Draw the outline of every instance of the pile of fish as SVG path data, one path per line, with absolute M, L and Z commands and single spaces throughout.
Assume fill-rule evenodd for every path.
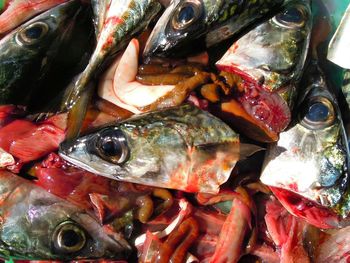
M 350 64 L 345 54 L 350 42 L 350 6 L 346 12 L 332 40 L 333 29 L 323 0 L 239 0 L 173 0 L 169 1 L 147 0 L 0 0 L 0 259 L 28 262 L 40 260 L 138 262 L 142 263 L 239 262 L 348 262 L 350 253 L 350 195 L 348 130 L 350 126 Z M 330 68 L 335 67 L 331 61 L 346 69 L 336 68 L 344 82 L 338 89 Z

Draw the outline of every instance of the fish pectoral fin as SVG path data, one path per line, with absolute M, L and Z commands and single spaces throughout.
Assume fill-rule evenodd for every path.
M 252 144 L 240 143 L 240 153 L 239 160 L 242 160 L 247 158 L 258 152 L 266 150 L 266 149 L 260 146 Z

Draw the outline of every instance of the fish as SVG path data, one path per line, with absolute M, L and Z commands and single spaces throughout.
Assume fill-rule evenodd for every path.
M 249 25 L 266 16 L 283 5 L 285 1 L 281 0 L 269 1 L 271 0 L 254 1 L 250 0 L 234 1 L 227 0 L 213 1 L 173 0 L 166 9 L 155 26 L 147 42 L 143 55 L 146 59 L 153 56 L 160 56 L 164 57 L 173 56 L 183 56 L 192 51 L 198 51 L 202 42 L 206 48 L 219 43 L 233 36 Z
M 98 37 L 103 28 L 108 8 L 112 0 L 101 1 L 99 0 L 91 0 L 91 3 L 94 15 L 94 21 L 95 33 L 97 40 L 98 38 Z
M 349 190 L 348 186 L 349 148 L 341 113 L 335 96 L 330 89 L 325 76 L 316 59 L 311 59 L 303 78 L 302 82 L 305 87 L 299 97 L 295 112 L 295 120 L 286 131 L 281 133 L 279 141 L 268 147 L 260 179 L 264 184 L 268 185 L 279 200 L 289 212 L 304 219 L 310 224 L 320 228 L 335 228 L 344 226 L 349 224 Z
M 34 18 L 21 26 L 0 40 L 0 105 L 9 104 L 26 105 L 30 98 L 32 90 L 35 88 L 35 83 L 44 76 L 50 65 L 61 42 L 68 36 L 74 22 L 74 16 L 80 9 L 80 2 L 74 0 L 62 4 Z
M 250 31 L 232 45 L 220 60 L 216 62 L 216 68 L 222 72 L 233 74 L 236 79 L 236 87 L 232 96 L 236 103 L 231 105 L 227 105 L 222 110 L 230 113 L 228 117 L 237 129 L 252 139 L 264 142 L 272 142 L 278 140 L 278 134 L 286 128 L 291 120 L 291 113 L 298 90 L 298 83 L 302 74 L 310 41 L 312 25 L 312 14 L 309 0 L 292 0 L 275 16 Z
M 20 25 L 27 20 L 42 12 L 46 11 L 58 5 L 68 1 L 69 0 L 33 0 L 29 1 L 25 0 L 14 0 L 10 1 L 0 1 L 0 36 L 10 31 Z M 1 14 L 1 9 L 4 11 Z
M 78 167 L 99 175 L 118 180 L 159 187 L 176 189 L 188 192 L 202 192 L 215 193 L 219 191 L 219 186 L 228 180 L 231 172 L 240 156 L 240 150 L 239 135 L 219 119 L 204 111 L 190 104 L 184 105 L 163 110 L 136 115 L 124 121 L 117 123 L 112 123 L 96 131 L 73 140 L 69 140 L 60 144 L 59 154 L 62 158 Z
M 67 110 L 72 108 L 84 91 L 88 89 L 88 85 L 95 76 L 102 72 L 104 68 L 104 64 L 108 64 L 108 60 L 111 60 L 117 52 L 123 49 L 133 37 L 144 30 L 152 19 L 161 9 L 161 5 L 155 0 L 111 0 L 109 7 L 105 16 L 105 20 L 97 41 L 97 45 L 90 59 L 88 64 L 82 73 L 78 75 L 72 84 L 71 88 L 67 88 L 66 96 L 61 108 Z
M 117 233 L 106 233 L 94 218 L 83 210 L 72 204 L 49 193 L 40 187 L 25 179 L 6 171 L 0 171 L 0 192 L 2 204 L 0 208 L 1 223 L 0 232 L 0 252 L 1 258 L 8 259 L 64 260 L 106 258 L 121 259 L 126 257 L 132 248 L 122 236 Z

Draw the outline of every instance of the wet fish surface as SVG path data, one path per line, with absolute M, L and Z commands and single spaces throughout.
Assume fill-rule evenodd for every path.
M 106 258 L 122 258 L 130 251 L 130 247 L 126 240 L 121 236 L 117 234 L 106 234 L 103 229 L 93 217 L 74 205 L 47 192 L 42 188 L 37 186 L 31 182 L 9 172 L 0 171 L 0 192 L 2 204 L 0 208 L 1 225 L 0 228 L 0 254 L 2 258 L 51 260 L 53 259 L 64 260 L 83 259 Z
M 184 105 L 179 107 L 138 115 L 125 121 L 111 125 L 72 141 L 63 142 L 60 146 L 59 154 L 65 159 L 79 167 L 94 173 L 114 179 L 161 187 L 178 189 L 190 192 L 217 192 L 220 185 L 226 181 L 239 158 L 240 148 L 238 135 L 228 126 L 220 120 L 208 113 L 190 105 Z

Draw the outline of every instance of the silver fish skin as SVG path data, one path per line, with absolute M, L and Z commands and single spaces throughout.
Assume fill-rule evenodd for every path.
M 96 219 L 81 209 L 72 204 L 49 193 L 45 190 L 31 182 L 7 171 L 0 171 L 0 194 L 1 198 L 0 215 L 1 220 L 0 233 L 0 254 L 1 258 L 9 259 L 44 260 L 63 260 L 61 261 L 80 259 L 109 258 L 119 259 L 124 258 L 130 252 L 131 248 L 126 240 L 120 234 L 107 234 L 99 224 Z
M 272 11 L 282 6 L 288 0 L 264 0 L 260 1 L 248 0 L 221 0 L 217 1 L 213 0 L 173 0 L 158 21 L 147 42 L 143 55 L 147 58 L 153 56 L 167 56 L 171 55 L 176 56 L 185 55 L 194 48 L 198 50 L 199 44 L 204 41 L 199 41 L 200 38 L 205 38 L 205 46 L 209 47 L 229 38 L 257 20 L 262 18 Z
M 346 217 L 350 211 L 347 207 L 346 194 L 348 187 L 349 148 L 341 115 L 335 96 L 330 91 L 327 85 L 325 77 L 316 60 L 312 60 L 305 74 L 307 80 L 301 80 L 305 87 L 300 95 L 296 109 L 295 122 L 285 131 L 280 134 L 280 140 L 268 147 L 260 180 L 267 185 L 292 192 L 309 200 L 321 207 L 326 208 L 340 216 Z
M 73 85 L 68 89 L 65 101 L 62 106 L 63 109 L 70 109 L 75 103 L 84 90 L 86 90 L 89 83 L 94 77 L 103 71 L 106 60 L 111 60 L 116 53 L 126 46 L 133 37 L 144 30 L 155 15 L 161 10 L 161 6 L 159 2 L 155 0 L 111 0 L 109 7 L 105 16 L 105 20 L 102 28 L 99 34 L 96 47 L 85 70 L 79 75 Z
M 99 175 L 114 179 L 159 187 L 178 189 L 189 192 L 197 192 L 218 193 L 220 185 L 227 181 L 231 172 L 239 158 L 240 150 L 239 137 L 231 128 L 214 116 L 191 105 L 184 105 L 179 107 L 171 108 L 165 110 L 138 115 L 122 122 L 113 124 L 72 141 L 63 142 L 60 146 L 59 153 L 61 157 L 79 167 Z

